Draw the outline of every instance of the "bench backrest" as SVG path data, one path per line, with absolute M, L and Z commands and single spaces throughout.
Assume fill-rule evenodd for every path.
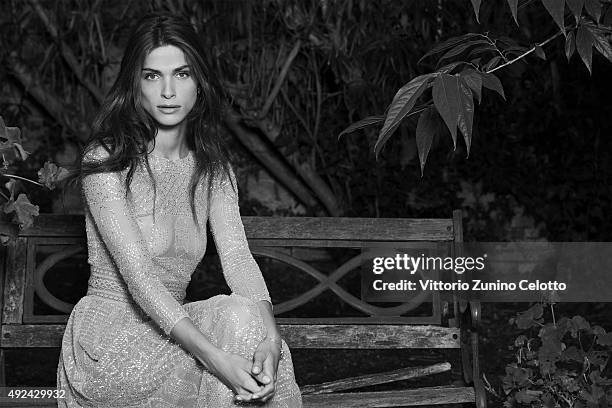
M 294 298 L 277 304 L 274 309 L 276 314 L 281 314 L 304 304 L 326 290 L 331 290 L 349 304 L 369 315 L 364 317 L 312 318 L 278 318 L 280 329 L 288 344 L 295 348 L 460 348 L 459 327 L 440 327 L 440 300 L 433 294 L 432 303 L 433 312 L 430 316 L 409 318 L 376 314 L 378 309 L 343 290 L 336 282 L 350 269 L 359 266 L 358 259 L 346 263 L 330 274 L 323 274 L 282 248 L 367 248 L 372 245 L 392 245 L 410 242 L 443 242 L 454 243 L 462 241 L 461 212 L 456 210 L 450 219 L 407 219 L 272 217 L 242 217 L 251 249 L 255 255 L 271 258 L 303 271 L 318 281 L 317 285 Z M 79 215 L 40 215 L 33 227 L 21 232 L 17 240 L 4 249 L 5 261 L 0 287 L 2 295 L 1 348 L 26 347 L 59 347 L 67 318 L 73 305 L 54 296 L 44 285 L 44 274 L 57 262 L 86 251 L 84 217 Z M 34 295 L 56 312 L 56 314 L 34 314 Z M 41 247 L 45 248 L 46 257 L 39 256 Z

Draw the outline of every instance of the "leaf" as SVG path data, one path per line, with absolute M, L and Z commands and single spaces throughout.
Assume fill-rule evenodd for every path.
M 532 391 L 525 389 L 521 390 L 515 394 L 516 401 L 519 403 L 524 404 L 530 404 L 535 401 L 539 400 L 539 394 L 534 391 Z
M 464 35 L 456 37 L 451 38 L 438 45 L 424 55 L 417 63 L 420 63 L 426 58 L 441 52 L 445 51 L 450 48 L 462 42 L 474 38 L 479 37 L 483 38 L 481 34 L 469 33 Z
M 434 75 L 432 74 L 426 74 L 415 78 L 401 88 L 396 94 L 388 110 L 383 127 L 380 132 L 379 137 L 374 147 L 376 157 L 388 139 L 397 128 L 406 115 L 412 110 L 417 100 L 429 84 Z
M 541 320 L 543 313 L 543 306 L 539 303 L 531 307 L 526 311 L 518 315 L 515 321 L 517 328 L 522 329 L 526 329 L 537 325 Z
M 14 221 L 18 223 L 21 229 L 25 229 L 29 227 L 33 224 L 34 216 L 39 216 L 39 207 L 31 203 L 26 195 L 22 193 L 18 196 L 17 200 L 11 200 L 5 204 L 4 212 L 8 214 L 14 212 L 15 212 Z
M 450 131 L 455 150 L 456 148 L 456 138 L 459 110 L 460 99 L 459 92 L 459 79 L 456 75 L 441 74 L 434 82 L 432 93 L 434 104 Z
M 538 57 L 544 60 L 546 60 L 546 56 L 544 51 L 542 47 L 540 45 L 536 44 L 534 47 L 535 53 Z
M 480 23 L 479 18 L 479 11 L 481 4 L 481 0 L 471 0 L 477 22 Z
M 501 60 L 501 55 L 500 57 L 499 55 L 494 57 L 482 68 L 486 71 L 489 71 L 495 68 L 497 65 Z
M 429 152 L 430 151 L 437 127 L 437 122 L 439 118 L 434 107 L 429 107 L 419 117 L 416 129 L 416 142 L 419 158 L 422 177 L 424 168 Z
M 0 153 L 5 152 L 16 150 L 18 156 L 25 160 L 28 154 L 21 146 L 21 130 L 17 127 L 7 127 L 4 122 L 0 115 Z
M 489 73 L 484 73 L 481 75 L 483 82 L 483 86 L 487 88 L 496 91 L 505 101 L 505 96 L 502 84 L 498 77 L 493 74 Z
M 590 73 L 592 73 L 592 47 L 594 39 L 591 33 L 585 25 L 580 25 L 577 31 L 576 40 L 576 46 L 578 53 L 581 57 L 584 63 L 587 67 Z
M 576 47 L 575 36 L 574 31 L 572 31 L 567 35 L 565 45 L 565 53 L 568 60 L 569 61 L 574 52 Z
M 508 0 L 508 3 L 510 7 L 512 14 L 513 17 L 517 26 L 519 25 L 517 17 L 518 0 Z
M 469 41 L 461 43 L 447 52 L 440 58 L 439 62 L 445 59 L 447 59 L 458 55 L 465 51 L 471 47 L 478 45 L 491 45 L 487 40 L 480 39 L 480 40 Z
M 383 122 L 385 117 L 384 115 L 378 115 L 376 116 L 370 116 L 352 124 L 341 132 L 338 136 L 338 139 L 344 135 L 352 132 L 356 130 L 364 128 Z
M 565 34 L 564 15 L 565 0 L 541 0 L 543 5 L 564 34 Z
M 600 0 L 585 0 L 585 7 L 587 11 L 593 18 L 596 22 L 599 22 L 601 16 L 602 10 L 602 6 Z
M 14 179 L 9 179 L 9 180 L 6 184 L 5 182 L 5 187 L 9 192 L 10 196 L 9 201 L 14 199 L 14 197 L 16 182 Z
M 481 103 L 481 99 L 483 80 L 480 73 L 471 68 L 465 70 L 460 73 L 460 77 L 463 82 L 468 85 L 468 86 L 476 96 L 479 104 Z
M 49 161 L 46 161 L 44 165 L 38 172 L 39 182 L 51 190 L 54 190 L 58 182 L 59 182 L 68 176 L 69 172 L 64 167 L 60 167 Z
M 461 81 L 459 82 L 460 93 L 460 103 L 458 119 L 458 125 L 460 130 L 463 135 L 467 150 L 467 157 L 469 157 L 471 142 L 473 125 L 474 107 L 472 92 L 468 86 Z
M 598 51 L 607 59 L 612 62 L 612 47 L 609 41 L 605 36 L 601 30 L 596 27 L 591 27 L 590 25 L 586 25 L 587 28 L 591 34 L 593 38 L 593 44 Z
M 582 11 L 585 1 L 586 0 L 566 0 L 567 3 L 575 18 L 577 23 L 579 22 Z

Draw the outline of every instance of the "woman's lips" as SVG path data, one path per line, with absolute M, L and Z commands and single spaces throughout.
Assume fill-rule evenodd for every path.
M 177 112 L 180 108 L 180 106 L 178 105 L 158 105 L 157 107 L 159 111 L 165 114 L 171 114 Z

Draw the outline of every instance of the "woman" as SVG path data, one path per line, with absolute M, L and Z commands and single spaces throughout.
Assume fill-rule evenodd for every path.
M 204 57 L 205 53 L 194 30 L 184 21 L 166 14 L 146 15 L 133 30 L 128 41 L 118 76 L 94 124 L 94 135 L 81 160 L 80 176 L 86 205 L 86 226 L 91 273 L 87 295 L 76 304 L 69 318 L 63 340 L 57 376 L 59 388 L 66 393 L 58 401 L 58 406 L 133 407 L 223 407 L 245 402 L 274 407 L 301 407 L 301 396 L 295 382 L 290 352 L 281 338 L 273 316 L 269 294 L 260 271 L 249 250 L 240 217 L 235 179 L 219 136 L 213 130 L 218 123 L 222 108 L 220 89 Z M 213 234 L 226 280 L 233 294 L 215 296 L 207 300 L 183 304 L 191 274 L 205 253 L 207 218 Z

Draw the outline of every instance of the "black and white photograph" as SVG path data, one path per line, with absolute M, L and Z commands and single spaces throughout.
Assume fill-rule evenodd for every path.
M 216 408 L 231 407 L 312 408 L 421 407 L 460 408 L 612 408 L 612 0 L 0 0 L 0 407 Z

